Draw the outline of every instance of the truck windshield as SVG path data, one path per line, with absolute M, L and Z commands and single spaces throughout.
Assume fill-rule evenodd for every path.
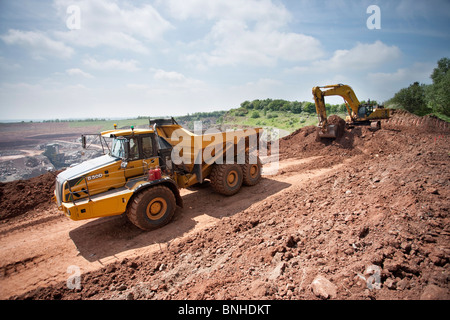
M 122 138 L 114 138 L 112 145 L 111 152 L 111 156 L 119 158 L 121 158 L 121 159 L 125 157 L 125 151 L 124 143 L 126 139 Z

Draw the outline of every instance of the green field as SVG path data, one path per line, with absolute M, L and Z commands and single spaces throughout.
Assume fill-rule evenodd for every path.
M 110 120 L 102 119 L 84 120 L 70 121 L 70 127 L 86 127 L 93 126 L 97 127 L 97 126 L 101 127 L 100 131 L 102 131 L 114 129 L 114 124 L 117 124 L 117 128 L 121 128 L 133 126 L 137 128 L 137 127 L 141 126 L 148 126 L 149 122 L 148 118 L 143 118 L 139 117 L 134 119 Z

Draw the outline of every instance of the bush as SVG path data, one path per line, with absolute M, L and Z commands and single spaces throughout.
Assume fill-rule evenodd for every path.
M 251 115 L 251 118 L 259 118 L 260 116 L 259 112 L 257 111 L 253 111 Z

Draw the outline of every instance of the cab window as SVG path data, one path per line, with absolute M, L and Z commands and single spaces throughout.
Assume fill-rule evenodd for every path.
M 128 141 L 130 141 L 129 146 L 130 146 L 129 159 L 130 160 L 136 160 L 140 158 L 139 151 L 138 137 L 133 137 Z
M 145 137 L 142 137 L 142 157 L 145 159 L 149 158 L 153 156 L 153 142 L 150 135 Z

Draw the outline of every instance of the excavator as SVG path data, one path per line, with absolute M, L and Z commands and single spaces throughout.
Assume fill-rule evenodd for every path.
M 386 109 L 382 106 L 378 106 L 374 107 L 371 103 L 361 104 L 353 90 L 350 86 L 342 84 L 338 84 L 334 85 L 317 86 L 312 89 L 313 96 L 315 101 L 316 111 L 319 118 L 319 131 L 318 133 L 320 138 L 331 138 L 335 139 L 337 136 L 337 129 L 335 125 L 328 125 L 324 96 L 340 96 L 344 99 L 348 114 L 346 118 L 346 126 L 351 128 L 352 127 L 360 125 L 370 125 L 373 130 L 379 130 L 381 127 L 381 119 L 389 119 L 389 109 Z

